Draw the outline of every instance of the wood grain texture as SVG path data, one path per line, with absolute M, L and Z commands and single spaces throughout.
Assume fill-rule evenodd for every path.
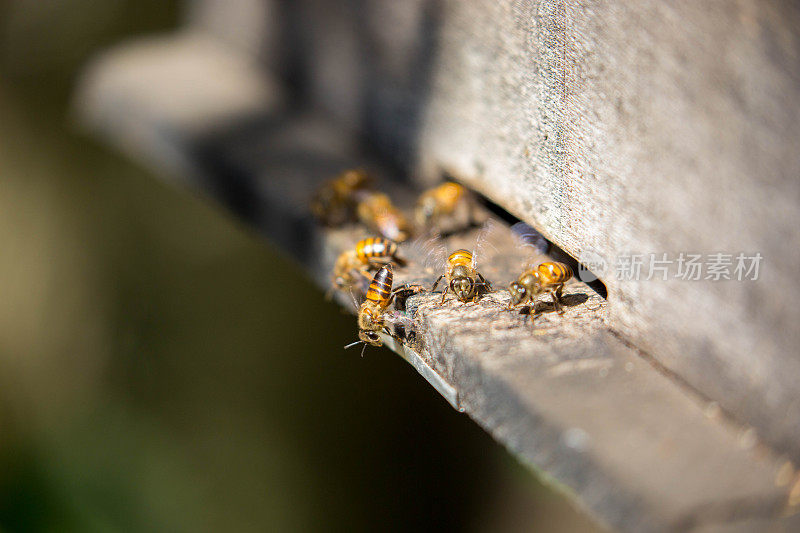
M 576 258 L 592 249 L 613 267 L 621 254 L 737 253 L 761 253 L 765 259 L 757 282 L 657 280 L 619 281 L 612 269 L 603 278 L 609 290 L 609 320 L 616 330 L 732 411 L 759 428 L 759 433 L 800 460 L 800 351 L 797 266 L 800 262 L 800 179 L 800 38 L 797 11 L 778 2 L 678 2 L 636 2 L 611 5 L 598 2 L 562 2 L 551 12 L 543 6 L 487 2 L 447 3 L 431 94 L 418 144 L 423 174 L 431 179 L 442 169 L 450 171 L 536 227 Z
M 775 481 L 786 460 L 750 437 L 747 428 L 723 417 L 702 398 L 686 389 L 644 359 L 609 328 L 607 303 L 589 287 L 575 280 L 565 290 L 567 312 L 561 317 L 546 305 L 534 326 L 516 311 L 507 311 L 508 294 L 502 291 L 485 295 L 477 303 L 462 304 L 451 297 L 441 306 L 439 294 L 424 294 L 408 299 L 405 312 L 415 325 L 405 330 L 398 351 L 411 350 L 419 363 L 414 365 L 457 408 L 465 412 L 526 463 L 572 497 L 602 523 L 626 531 L 683 530 L 750 520 L 781 525 L 789 487 Z M 208 137 L 186 137 L 186 153 L 201 153 L 194 182 L 293 254 L 326 291 L 331 268 L 338 254 L 368 234 L 363 228 L 352 226 L 337 230 L 323 230 L 310 219 L 308 203 L 313 188 L 341 167 L 367 159 L 343 142 L 338 127 L 313 117 L 299 117 L 287 123 L 251 123 L 216 131 Z M 526 262 L 550 259 L 521 249 L 505 224 L 496 220 L 478 260 L 478 268 L 499 288 L 511 281 Z M 429 262 L 429 246 L 414 241 L 400 246 L 410 265 L 395 270 L 395 284 L 412 283 L 431 284 L 440 270 Z M 445 249 L 474 248 L 480 228 L 445 240 Z M 408 208 L 414 194 L 384 181 L 402 207 Z M 340 301 L 353 311 L 350 295 L 342 293 Z M 381 356 L 380 350 L 370 349 L 369 357 Z
M 416 332 L 405 343 L 457 404 L 521 459 L 547 475 L 604 523 L 626 530 L 760 530 L 767 524 L 789 528 L 796 518 L 779 519 L 795 479 L 785 480 L 787 454 L 797 462 L 800 401 L 795 267 L 800 253 L 797 243 L 797 85 L 796 13 L 781 3 L 704 3 L 621 2 L 612 6 L 598 3 L 409 2 L 401 9 L 385 0 L 364 0 L 334 13 L 323 11 L 324 2 L 303 0 L 300 19 L 313 18 L 314 36 L 305 36 L 311 111 L 287 113 L 276 98 L 251 98 L 269 85 L 239 94 L 220 92 L 209 115 L 204 105 L 174 107 L 174 92 L 216 77 L 213 58 L 230 57 L 236 73 L 249 64 L 226 54 L 207 54 L 210 39 L 192 50 L 192 40 L 167 38 L 103 57 L 84 81 L 83 118 L 107 139 L 169 174 L 195 183 L 295 255 L 315 279 L 326 280 L 337 253 L 363 236 L 357 227 L 323 232 L 310 221 L 307 210 L 308 191 L 344 167 L 365 164 L 392 178 L 388 168 L 417 168 L 412 180 L 425 185 L 448 171 L 540 230 L 574 257 L 591 248 L 612 263 L 619 253 L 760 252 L 765 256 L 761 280 L 755 283 L 666 281 L 617 282 L 612 275 L 603 278 L 610 291 L 607 303 L 579 282 L 565 291 L 574 300 L 564 317 L 545 312 L 533 330 L 520 316 L 502 309 L 508 295 L 492 293 L 473 305 L 438 304 L 438 295 L 422 295 L 408 301 Z M 501 224 L 492 249 L 479 257 L 479 268 L 500 287 L 512 280 L 521 261 Z M 413 265 L 396 275 L 398 282 L 431 282 L 435 275 L 418 255 Z M 414 191 L 389 180 L 387 185 L 402 206 L 409 207 Z M 182 77 L 167 64 L 195 63 L 198 76 Z M 467 233 L 446 244 L 447 248 L 472 246 L 476 235 Z M 259 77 L 244 73 L 248 88 Z M 740 421 L 719 415 L 719 406 Z M 373 151 L 365 155 L 362 133 Z
M 800 11 L 792 2 L 766 1 L 663 2 L 658 0 L 523 2 L 486 0 L 394 3 L 387 0 L 366 0 L 332 15 L 339 22 L 329 30 L 319 23 L 309 39 L 309 80 L 316 103 L 365 133 L 384 158 L 415 170 L 411 174 L 422 186 L 436 182 L 444 171 L 456 176 L 536 228 L 576 258 L 591 250 L 610 265 L 603 278 L 609 290 L 609 320 L 615 330 L 756 428 L 762 436 L 800 462 L 800 340 L 797 267 L 800 262 L 800 156 Z M 666 254 L 674 260 L 682 253 L 735 254 L 763 254 L 761 275 L 757 282 L 660 280 L 618 281 L 614 268 L 623 254 Z M 323 45 L 335 36 L 347 42 L 360 62 L 347 62 Z M 310 23 L 327 16 L 322 2 L 308 0 L 306 12 Z

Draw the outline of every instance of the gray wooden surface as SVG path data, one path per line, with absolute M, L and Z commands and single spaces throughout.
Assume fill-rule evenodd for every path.
M 793 463 L 800 461 L 800 404 L 797 313 L 798 214 L 798 14 L 793 5 L 776 2 L 537 2 L 365 0 L 332 7 L 322 0 L 302 0 L 243 42 L 231 42 L 225 27 L 206 30 L 215 0 L 197 2 L 189 31 L 124 45 L 93 62 L 76 93 L 77 114 L 95 131 L 168 176 L 188 178 L 293 251 L 317 275 L 331 265 L 334 255 L 356 237 L 356 231 L 321 232 L 308 222 L 302 192 L 346 166 L 373 162 L 378 170 L 420 187 L 449 172 L 532 225 L 575 258 L 594 250 L 612 268 L 601 277 L 609 291 L 607 303 L 573 305 L 563 320 L 548 314 L 534 333 L 500 309 L 503 296 L 492 296 L 470 310 L 436 306 L 424 297 L 412 302 L 420 343 L 411 345 L 420 373 L 443 383 L 466 412 L 524 460 L 553 478 L 605 523 L 626 530 L 685 529 L 745 531 L 797 526 L 795 518 L 775 519 L 800 501 Z M 612 267 L 621 253 L 762 253 L 762 276 L 757 282 L 617 281 Z M 505 283 L 513 275 L 501 242 L 499 253 L 485 261 Z M 289 98 L 276 80 L 288 74 L 302 89 Z M 292 113 L 284 103 L 299 95 L 305 103 Z M 407 203 L 412 191 L 396 185 L 399 198 Z M 430 278 L 412 268 L 402 278 Z M 276 60 L 292 49 L 290 67 Z M 258 37 L 270 27 L 281 35 Z M 590 295 L 580 284 L 570 289 Z
M 536 227 L 576 258 L 592 250 L 608 261 L 609 317 L 617 331 L 750 424 L 777 446 L 800 461 L 800 340 L 797 269 L 800 262 L 800 156 L 800 12 L 793 2 L 711 1 L 664 2 L 659 0 L 524 2 L 486 0 L 398 3 L 385 0 L 358 2 L 349 9 L 324 10 L 325 1 L 308 0 L 306 12 L 312 96 L 340 121 L 362 128 L 386 158 L 400 163 L 423 185 L 435 182 L 446 170 Z M 673 259 L 681 253 L 763 254 L 762 277 L 755 283 L 668 280 L 618 281 L 613 268 L 621 254 L 667 253 Z M 332 41 L 346 43 L 354 52 L 344 57 Z
M 565 2 L 553 13 L 532 4 L 524 10 L 489 1 L 448 4 L 438 49 L 439 57 L 418 146 L 426 177 L 432 180 L 438 167 L 448 169 L 541 230 L 576 257 L 591 248 L 613 265 L 623 253 L 718 253 L 760 252 L 765 258 L 758 282 L 618 281 L 612 271 L 602 278 L 609 289 L 609 319 L 615 330 L 739 416 L 756 425 L 761 433 L 796 459 L 800 458 L 800 315 L 798 311 L 800 248 L 800 19 L 796 8 L 774 2 L 621 2 L 611 6 L 598 2 Z

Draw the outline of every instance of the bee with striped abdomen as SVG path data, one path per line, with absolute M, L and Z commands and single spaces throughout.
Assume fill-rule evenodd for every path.
M 459 301 L 464 302 L 476 299 L 481 292 L 491 291 L 491 285 L 475 268 L 475 262 L 473 252 L 461 249 L 450 254 L 447 260 L 445 273 L 439 276 L 431 289 L 434 291 L 443 277 L 446 283 L 441 302 L 444 303 L 448 289 L 453 291 Z
M 312 213 L 320 222 L 329 226 L 338 226 L 356 220 L 356 207 L 361 196 L 368 194 L 373 188 L 373 180 L 365 171 L 358 169 L 351 169 L 343 172 L 333 179 L 326 181 L 317 191 L 310 205 Z
M 369 269 L 376 268 L 393 261 L 400 266 L 405 264 L 404 260 L 397 255 L 398 244 L 388 239 L 377 237 L 361 239 L 354 248 L 341 253 L 335 262 L 332 282 L 334 287 L 341 289 L 354 285 L 361 279 L 366 278 L 368 283 L 370 278 Z
M 388 307 L 398 292 L 412 290 L 408 285 L 392 291 L 393 275 L 391 262 L 381 267 L 375 275 L 368 288 L 365 301 L 361 304 L 358 314 L 359 341 L 346 346 L 346 348 L 362 343 L 377 346 L 383 345 L 378 333 L 385 330 L 390 323 L 398 322 L 401 318 L 400 313 L 391 316 L 387 311 Z
M 571 268 L 565 264 L 557 262 L 543 262 L 536 268 L 523 272 L 517 280 L 509 285 L 509 291 L 511 298 L 509 309 L 517 305 L 529 302 L 531 307 L 531 315 L 535 309 L 535 298 L 542 293 L 551 293 L 554 307 L 559 314 L 564 314 L 561 305 L 561 298 L 564 285 L 573 275 Z
M 440 233 L 451 233 L 468 227 L 475 223 L 480 222 L 479 218 L 478 206 L 472 194 L 461 185 L 451 182 L 446 182 L 422 193 L 417 201 L 414 213 L 414 220 L 419 227 L 434 230 Z
M 408 239 L 411 233 L 409 224 L 405 216 L 392 202 L 386 194 L 374 192 L 363 196 L 358 203 L 357 208 L 358 219 L 366 226 L 386 238 L 398 242 L 402 242 Z

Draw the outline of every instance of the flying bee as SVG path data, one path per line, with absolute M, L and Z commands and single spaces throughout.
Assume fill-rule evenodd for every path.
M 417 201 L 414 213 L 414 220 L 419 227 L 433 229 L 440 233 L 451 233 L 468 227 L 477 222 L 482 222 L 477 203 L 473 195 L 461 185 L 451 182 L 446 182 L 438 186 L 422 193 Z
M 376 237 L 359 240 L 354 248 L 341 253 L 335 262 L 332 282 L 334 287 L 340 289 L 354 285 L 360 280 L 370 281 L 369 269 L 376 268 L 393 261 L 401 266 L 405 264 L 404 260 L 397 255 L 398 244 L 388 239 Z
M 567 265 L 559 262 L 544 262 L 534 269 L 527 270 L 521 274 L 517 281 L 511 283 L 508 288 L 511 298 L 509 309 L 526 302 L 530 302 L 532 315 L 534 310 L 536 297 L 542 293 L 548 293 L 552 295 L 554 307 L 559 314 L 563 314 L 561 303 L 562 292 L 564 285 L 573 275 L 571 268 Z
M 311 202 L 310 208 L 315 217 L 322 223 L 329 226 L 339 226 L 348 222 L 356 221 L 356 208 L 359 197 L 365 194 L 373 189 L 373 180 L 365 171 L 358 169 L 351 169 L 343 172 L 333 179 L 327 181 L 318 189 Z
M 445 278 L 446 283 L 441 302 L 443 305 L 448 289 L 451 289 L 461 303 L 476 299 L 482 291 L 491 291 L 491 285 L 475 268 L 475 262 L 473 252 L 461 249 L 450 254 L 447 260 L 445 273 L 438 277 L 431 290 L 435 291 L 440 281 Z
M 398 242 L 406 241 L 410 235 L 410 226 L 404 214 L 394 205 L 386 194 L 380 193 L 371 193 L 362 196 L 357 206 L 358 219 L 366 226 L 386 238 Z

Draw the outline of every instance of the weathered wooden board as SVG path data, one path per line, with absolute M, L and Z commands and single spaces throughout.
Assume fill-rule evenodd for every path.
M 298 37 L 306 48 L 311 97 L 343 123 L 362 130 L 384 157 L 410 169 L 421 184 L 430 184 L 449 171 L 534 226 L 576 258 L 593 251 L 608 263 L 603 279 L 609 290 L 609 320 L 617 331 L 738 416 L 756 426 L 762 436 L 800 461 L 800 316 L 797 266 L 800 262 L 800 84 L 800 11 L 795 3 L 738 1 L 664 2 L 659 0 L 522 2 L 487 0 L 412 1 L 366 0 L 330 11 L 322 0 L 303 0 L 306 33 Z M 676 261 L 680 253 L 763 255 L 758 282 L 675 280 L 676 262 L 667 279 L 619 280 L 615 268 L 623 255 L 652 253 Z
M 620 253 L 760 252 L 766 257 L 759 282 L 616 281 L 612 270 L 602 277 L 610 292 L 607 303 L 579 282 L 569 288 L 574 300 L 564 317 L 545 313 L 534 328 L 503 308 L 505 294 L 491 294 L 475 305 L 437 304 L 436 297 L 423 295 L 408 302 L 417 335 L 404 346 L 394 346 L 452 403 L 462 409 L 529 464 L 549 475 L 604 523 L 626 530 L 759 530 L 766 524 L 789 528 L 796 518 L 776 519 L 800 502 L 794 468 L 782 453 L 798 460 L 800 440 L 796 311 L 797 283 L 790 276 L 797 261 L 797 158 L 792 149 L 799 125 L 791 96 L 798 80 L 793 10 L 770 2 L 753 11 L 750 4 L 626 2 L 611 6 L 588 3 L 447 2 L 366 0 L 331 10 L 325 2 L 301 0 L 293 17 L 304 59 L 297 65 L 309 111 L 286 113 L 271 77 L 255 70 L 252 53 L 195 32 L 129 45 L 95 62 L 78 93 L 82 118 L 109 140 L 173 177 L 189 178 L 296 255 L 316 279 L 326 279 L 336 254 L 361 235 L 357 228 L 322 232 L 307 217 L 307 195 L 321 180 L 348 166 L 371 164 L 388 176 L 410 179 L 397 168 L 416 168 L 412 181 L 425 184 L 449 171 L 538 229 L 573 256 L 592 249 L 612 264 Z M 520 262 L 501 225 L 494 247 L 479 259 L 487 276 L 501 286 L 511 279 Z M 430 282 L 436 273 L 420 269 L 420 257 L 397 280 Z M 396 183 L 387 185 L 406 206 L 413 192 Z M 447 246 L 471 245 L 475 234 L 459 236 Z M 758 430 L 720 414 L 720 405 Z M 380 164 L 364 155 L 365 136 Z
M 608 326 L 606 301 L 585 285 L 576 281 L 567 289 L 567 314 L 544 313 L 533 328 L 518 313 L 506 311 L 508 295 L 502 291 L 488 295 L 475 304 L 460 304 L 451 299 L 439 306 L 439 295 L 422 295 L 408 300 L 408 313 L 417 326 L 401 351 L 409 349 L 425 364 L 419 369 L 456 407 L 465 411 L 525 461 L 547 472 L 603 522 L 627 530 L 683 529 L 746 517 L 775 517 L 785 509 L 788 487 L 775 482 L 784 461 L 756 443 L 752 432 L 721 417 L 717 408 L 676 384 L 615 335 Z M 207 156 L 206 185 L 213 191 L 227 190 L 220 198 L 302 259 L 325 289 L 336 256 L 368 233 L 360 227 L 324 231 L 310 220 L 307 208 L 310 192 L 338 165 L 344 165 L 358 153 L 336 151 L 342 134 L 334 127 L 310 118 L 283 125 L 248 126 L 193 141 Z M 526 261 L 546 259 L 521 250 L 504 224 L 496 220 L 478 263 L 482 272 L 499 287 L 509 283 Z M 427 247 L 412 242 L 400 249 L 411 265 L 395 270 L 396 285 L 407 282 L 430 285 L 439 272 L 426 266 Z M 474 248 L 480 229 L 447 239 L 446 249 Z M 237 202 L 238 197 L 251 199 L 245 211 Z M 395 191 L 396 198 L 410 199 L 406 191 Z M 349 295 L 343 295 L 342 302 L 352 308 Z

